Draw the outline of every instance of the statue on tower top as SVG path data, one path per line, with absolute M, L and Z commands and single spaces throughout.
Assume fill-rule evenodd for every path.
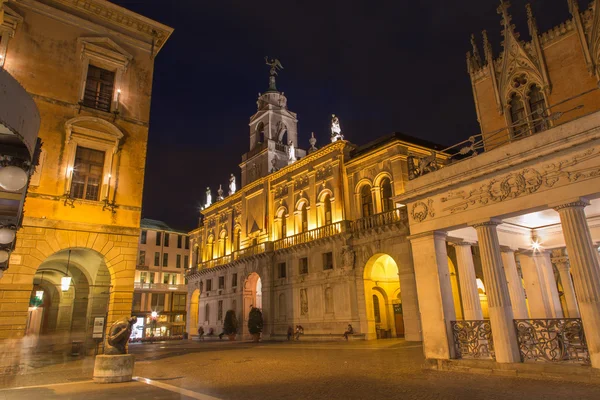
M 209 187 L 207 187 L 206 190 L 206 199 L 205 208 L 208 208 L 212 203 L 212 198 L 211 191 Z
M 340 123 L 338 117 L 337 118 L 335 114 L 332 114 L 331 129 L 331 141 L 334 142 L 338 140 L 343 140 L 343 135 L 341 134 L 341 130 Z
M 265 59 L 266 65 L 270 66 L 269 87 L 269 91 L 277 91 L 275 79 L 275 76 L 278 75 L 278 70 L 285 69 L 277 58 L 269 60 L 268 56 L 265 56 Z

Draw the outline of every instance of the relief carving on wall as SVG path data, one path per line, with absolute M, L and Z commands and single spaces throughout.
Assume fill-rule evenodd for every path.
M 596 166 L 586 167 L 576 167 L 581 163 L 598 157 L 599 153 L 596 148 L 592 148 L 569 158 L 534 168 L 525 168 L 520 171 L 507 174 L 499 178 L 492 179 L 482 184 L 479 188 L 468 191 L 464 190 L 449 192 L 446 196 L 441 198 L 442 203 L 458 201 L 442 210 L 452 213 L 466 210 L 473 206 L 480 206 L 512 199 L 537 192 L 539 190 L 590 179 L 600 176 L 600 167 Z
M 355 258 L 355 253 L 351 246 L 343 246 L 342 250 L 342 254 L 343 266 L 352 269 L 354 268 Z
M 415 221 L 420 222 L 424 221 L 428 216 L 433 217 L 435 216 L 435 212 L 433 206 L 433 199 L 428 199 L 426 204 L 424 201 L 417 201 L 412 205 L 411 214 L 412 217 Z
M 332 175 L 333 171 L 331 164 L 318 169 L 316 173 L 316 180 L 322 180 Z
M 279 187 L 275 189 L 275 199 L 278 199 L 287 196 L 288 192 L 288 186 L 284 184 L 285 185 L 279 186 Z
M 308 185 L 309 181 L 309 179 L 308 175 L 304 175 L 303 177 L 300 177 L 295 180 L 294 185 L 294 189 L 297 190 L 298 190 Z
M 301 301 L 300 307 L 301 315 L 308 315 L 308 303 L 307 290 L 305 289 L 300 289 L 300 303 Z

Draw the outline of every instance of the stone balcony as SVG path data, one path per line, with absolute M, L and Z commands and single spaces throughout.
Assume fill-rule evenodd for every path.
M 187 291 L 187 285 L 183 284 L 174 284 L 156 283 L 134 282 L 134 290 L 140 290 L 163 291 Z
M 407 223 L 408 217 L 406 207 L 403 207 L 376 214 L 353 221 L 353 231 L 360 234 L 362 232 L 372 230 L 376 230 L 380 231 L 402 222 Z
M 281 239 L 274 242 L 274 250 L 276 251 L 316 241 L 338 235 L 347 232 L 351 232 L 352 224 L 348 221 L 342 221 L 335 223 L 297 234 L 292 236 Z

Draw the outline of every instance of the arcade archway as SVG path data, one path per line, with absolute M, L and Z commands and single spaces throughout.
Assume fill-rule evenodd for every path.
M 26 335 L 42 344 L 50 344 L 54 345 L 68 344 L 72 341 L 80 341 L 85 343 L 88 348 L 93 346 L 92 334 L 95 317 L 107 317 L 111 282 L 110 274 L 102 256 L 93 250 L 81 248 L 73 248 L 60 251 L 50 256 L 40 264 L 34 276 L 33 287 L 30 296 L 26 329 Z
M 401 291 L 397 265 L 391 256 L 384 254 L 375 254 L 367 262 L 364 272 L 364 281 L 367 322 L 368 333 L 370 337 L 384 338 L 399 337 L 404 336 L 404 325 L 401 295 Z

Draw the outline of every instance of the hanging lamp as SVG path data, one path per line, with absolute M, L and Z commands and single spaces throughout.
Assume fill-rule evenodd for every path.
M 71 283 L 72 278 L 68 275 L 70 259 L 71 254 L 71 250 L 69 250 L 66 272 L 65 276 L 61 278 L 61 290 L 64 292 L 68 291 Z

